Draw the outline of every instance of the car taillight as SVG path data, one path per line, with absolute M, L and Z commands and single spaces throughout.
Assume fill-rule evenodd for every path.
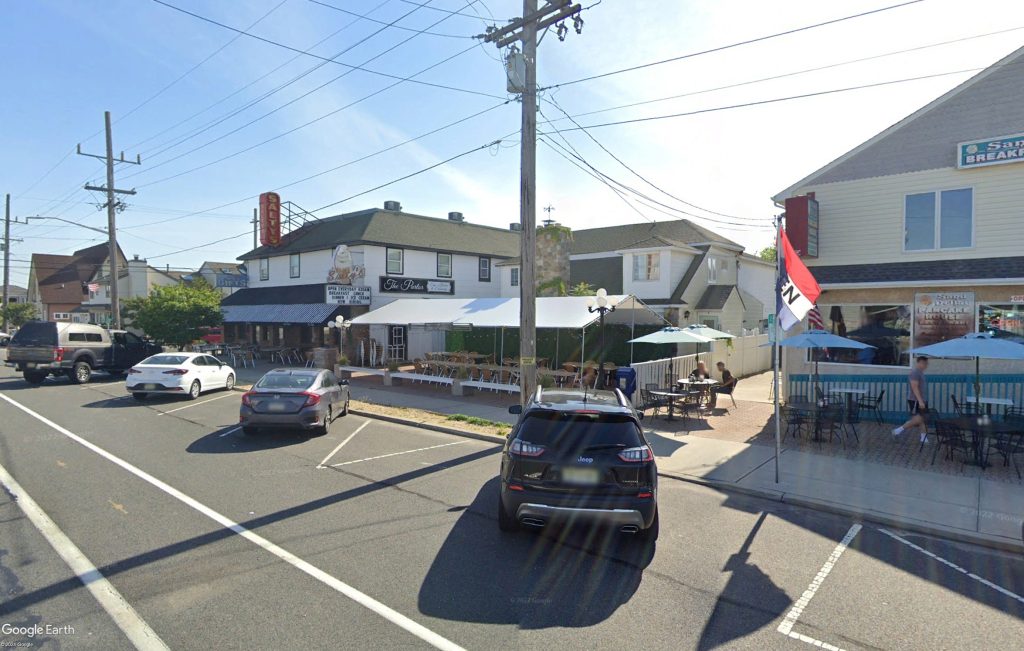
M 307 392 L 303 392 L 302 395 L 306 396 L 306 400 L 302 407 L 308 407 L 316 405 L 320 402 L 320 397 L 318 394 Z
M 544 446 L 533 444 L 516 438 L 511 444 L 509 450 L 510 454 L 531 457 L 536 457 L 542 455 L 545 450 Z
M 63 360 L 64 353 L 65 351 L 63 347 L 55 348 L 54 353 L 53 360 L 58 362 Z
M 622 450 L 618 453 L 618 457 L 623 461 L 628 462 L 645 462 L 653 460 L 653 454 L 651 450 L 648 446 L 641 446 Z
M 130 368 L 127 372 L 129 374 L 139 374 L 143 372 L 134 368 Z
M 248 407 L 251 407 L 251 403 L 250 399 L 251 393 L 247 392 L 243 394 L 241 398 L 242 404 Z
M 643 492 L 641 492 L 637 494 L 638 499 L 639 498 L 652 498 L 654 493 L 647 491 Z
M 163 372 L 163 374 L 174 375 L 184 375 L 189 372 L 185 369 L 174 369 L 168 370 Z

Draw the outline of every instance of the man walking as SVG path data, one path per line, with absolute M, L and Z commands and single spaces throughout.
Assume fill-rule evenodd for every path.
M 927 441 L 927 424 L 926 420 L 927 404 L 926 400 L 927 390 L 927 380 L 925 375 L 929 362 L 927 357 L 917 357 L 915 366 L 908 375 L 910 394 L 908 401 L 909 410 L 911 418 L 902 425 L 892 430 L 893 437 L 900 436 L 908 427 L 920 427 L 920 439 L 922 443 Z

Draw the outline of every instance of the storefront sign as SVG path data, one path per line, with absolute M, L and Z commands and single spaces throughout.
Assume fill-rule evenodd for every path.
M 265 246 L 277 247 L 280 243 L 281 235 L 281 219 L 280 215 L 281 203 L 280 196 L 273 192 L 265 192 L 259 196 L 259 211 L 260 243 Z
M 227 274 L 217 273 L 215 280 L 215 286 L 218 288 L 246 288 L 248 285 L 248 279 L 247 275 L 241 274 Z
M 943 292 L 941 293 L 920 293 L 915 295 L 915 312 L 914 348 L 936 343 L 974 332 L 976 316 L 975 297 L 974 292 Z
M 803 195 L 786 199 L 785 204 L 785 224 L 786 232 L 790 242 L 801 258 L 818 258 L 819 226 L 819 204 L 812 196 Z
M 436 280 L 417 278 L 389 277 L 383 275 L 380 279 L 380 291 L 384 293 L 438 294 L 454 295 L 454 282 L 447 280 Z
M 332 284 L 327 284 L 325 287 L 325 303 L 344 305 L 370 305 L 371 301 L 371 288 L 367 286 L 359 286 Z
M 1015 304 L 1024 303 L 1024 295 L 1014 295 L 1010 297 L 1010 302 Z
M 1024 161 L 1024 134 L 1013 135 L 962 143 L 958 144 L 958 169 L 964 169 Z
M 354 264 L 353 256 L 347 245 L 342 244 L 335 248 L 333 254 L 332 265 L 327 274 L 327 282 L 345 285 L 353 285 L 354 281 L 365 277 L 365 267 Z

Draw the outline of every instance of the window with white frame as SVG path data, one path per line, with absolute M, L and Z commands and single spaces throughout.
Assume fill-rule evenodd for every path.
M 479 271 L 478 280 L 481 282 L 490 282 L 491 278 L 491 259 L 487 257 L 479 257 Z
M 510 270 L 510 283 L 512 287 L 518 287 L 520 283 L 520 267 L 512 267 Z
M 386 270 L 388 275 L 402 275 L 404 272 L 404 250 L 402 249 L 387 248 L 386 253 Z
M 440 278 L 452 278 L 452 253 L 437 253 L 436 268 L 436 275 Z
M 867 349 L 817 349 L 809 351 L 808 360 L 812 361 L 880 366 L 909 367 L 911 356 L 912 304 L 887 304 L 879 305 L 857 304 L 819 304 L 819 310 L 827 331 L 873 346 Z
M 301 273 L 301 264 L 300 253 L 294 253 L 289 255 L 289 274 L 290 278 L 299 278 Z
M 260 258 L 259 263 L 259 272 L 260 280 L 263 281 L 269 280 L 270 273 L 269 272 L 269 258 Z
M 939 249 L 966 248 L 973 246 L 973 191 L 970 187 L 936 192 L 919 193 L 906 195 L 905 200 L 904 227 L 905 225 L 904 251 L 923 251 Z
M 633 254 L 633 281 L 657 281 L 660 276 L 660 254 L 656 253 L 649 253 L 645 254 Z
M 708 257 L 707 261 L 708 277 L 708 283 L 714 284 L 718 282 L 718 272 L 721 267 L 721 261 L 713 257 Z

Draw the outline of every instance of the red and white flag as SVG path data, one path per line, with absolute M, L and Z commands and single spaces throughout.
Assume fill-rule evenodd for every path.
M 99 292 L 100 286 L 98 283 L 89 283 L 88 286 L 88 291 L 95 293 Z
M 813 329 L 825 330 L 825 324 L 820 312 L 816 305 L 809 311 L 807 318 L 810 329 Z
M 813 276 L 797 255 L 788 239 L 785 230 L 780 226 L 779 233 L 783 257 L 777 292 L 777 313 L 779 324 L 783 330 L 787 331 L 802 321 L 814 307 L 821 292 L 820 288 Z

